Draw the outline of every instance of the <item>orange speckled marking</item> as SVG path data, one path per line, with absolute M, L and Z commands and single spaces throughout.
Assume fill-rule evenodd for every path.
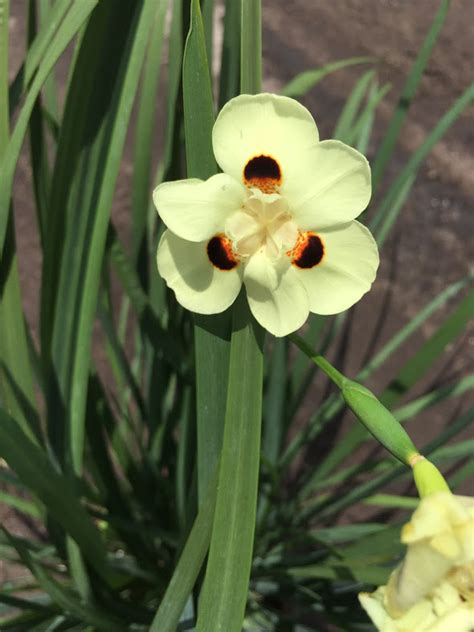
M 319 265 L 323 259 L 325 253 L 324 249 L 324 245 L 320 237 L 316 234 L 310 231 L 300 233 L 298 240 L 295 246 L 292 250 L 287 252 L 287 256 L 292 257 L 292 264 L 302 269 L 310 269 L 317 265 Z
M 209 259 L 213 266 L 222 271 L 228 271 L 233 269 L 237 266 L 239 262 L 233 250 L 231 242 L 225 235 L 220 234 L 215 236 L 210 239 L 207 245 L 207 254 Z
M 280 165 L 272 156 L 261 154 L 250 159 L 245 166 L 243 173 L 243 180 L 246 186 L 258 188 L 264 193 L 272 193 L 277 192 L 282 182 L 282 173 Z

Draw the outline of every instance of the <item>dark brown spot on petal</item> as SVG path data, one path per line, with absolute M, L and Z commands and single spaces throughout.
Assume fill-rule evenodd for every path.
M 229 239 L 223 235 L 217 235 L 210 239 L 207 245 L 207 251 L 208 257 L 213 266 L 220 270 L 225 271 L 231 270 L 237 266 L 238 262 L 233 252 L 231 243 Z
M 243 176 L 244 182 L 246 186 L 258 188 L 265 193 L 271 193 L 276 191 L 281 184 L 282 180 L 282 174 L 280 166 L 276 160 L 270 156 L 262 154 L 254 157 L 248 161 L 244 169 Z
M 310 269 L 322 262 L 324 255 L 324 246 L 320 236 L 310 232 L 306 232 L 301 234 L 295 247 L 289 254 L 293 257 L 293 264 L 302 269 Z

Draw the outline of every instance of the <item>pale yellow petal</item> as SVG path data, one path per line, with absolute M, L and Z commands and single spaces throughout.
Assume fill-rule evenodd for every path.
M 264 93 L 257 95 L 241 95 L 229 101 L 218 115 L 213 131 L 213 146 L 216 159 L 223 171 L 241 182 L 244 182 L 244 170 L 250 159 L 263 155 L 271 158 L 276 162 L 281 172 L 281 183 L 278 188 L 279 192 L 290 201 L 296 197 L 303 186 L 307 187 L 311 178 L 317 176 L 314 171 L 314 155 L 318 145 L 319 137 L 317 127 L 311 114 L 306 108 L 296 101 L 287 97 Z
M 170 231 L 165 231 L 160 241 L 157 254 L 157 263 L 159 272 L 171 289 L 175 292 L 177 301 L 187 309 L 202 314 L 210 314 L 222 312 L 232 304 L 239 293 L 242 283 L 240 266 L 231 270 L 218 270 L 210 262 L 206 252 L 207 242 L 198 243 L 186 241 L 175 235 Z
M 306 291 L 290 265 L 283 270 L 277 270 L 264 252 L 259 252 L 251 257 L 245 268 L 244 279 L 249 305 L 256 320 L 268 331 L 277 337 L 284 336 L 300 328 L 306 320 L 309 314 L 308 297 Z
M 312 163 L 313 177 L 301 187 L 297 195 L 290 199 L 295 221 L 302 230 L 319 230 L 348 222 L 356 218 L 368 205 L 371 195 L 371 174 L 369 165 L 365 157 L 354 149 L 339 141 L 330 140 L 319 143 Z
M 336 314 L 349 308 L 369 291 L 374 280 L 379 262 L 378 248 L 369 230 L 359 222 L 355 221 L 332 230 L 324 230 L 317 233 L 323 243 L 324 253 L 322 261 L 312 268 L 295 268 L 299 278 L 305 287 L 309 297 L 310 311 L 319 314 Z
M 248 191 L 234 179 L 224 174 L 217 174 L 206 181 L 191 179 L 162 183 L 155 190 L 153 196 L 154 203 L 163 222 L 173 233 L 186 240 L 197 242 L 209 239 L 218 232 L 222 232 L 227 218 L 241 207 L 248 195 Z

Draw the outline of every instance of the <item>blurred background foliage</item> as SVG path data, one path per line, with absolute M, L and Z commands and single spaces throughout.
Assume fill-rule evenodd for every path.
M 188 176 L 209 177 L 216 169 L 210 146 L 210 132 L 217 109 L 231 97 L 258 84 L 261 60 L 259 2 L 196 0 L 41 0 L 19 3 L 0 0 L 0 499 L 5 520 L 0 532 L 0 554 L 5 571 L 0 596 L 1 630 L 152 630 L 156 632 L 196 629 L 210 631 L 213 610 L 231 608 L 228 592 L 216 593 L 223 573 L 210 564 L 205 582 L 211 587 L 199 602 L 209 545 L 225 535 L 226 519 L 214 522 L 217 474 L 223 435 L 231 331 L 230 314 L 203 319 L 182 310 L 155 271 L 155 252 L 161 229 L 150 195 L 157 182 Z M 343 106 L 329 107 L 334 129 L 313 109 L 325 135 L 342 140 L 368 155 L 373 169 L 374 197 L 362 220 L 372 228 L 381 249 L 382 274 L 371 295 L 352 311 L 333 317 L 312 317 L 301 333 L 311 349 L 330 356 L 340 370 L 377 389 L 377 394 L 416 438 L 419 449 L 443 469 L 453 489 L 468 491 L 473 472 L 472 397 L 474 375 L 466 364 L 469 324 L 474 311 L 473 282 L 462 254 L 469 249 L 469 236 L 453 249 L 452 262 L 431 243 L 428 260 L 439 285 L 428 282 L 427 296 L 397 291 L 400 276 L 416 285 L 424 265 L 417 267 L 416 252 L 443 224 L 444 197 L 438 197 L 426 226 L 409 219 L 397 234 L 398 217 L 416 193 L 416 179 L 432 150 L 473 101 L 472 85 L 454 93 L 446 109 L 426 112 L 426 131 L 402 159 L 396 149 L 436 44 L 451 10 L 446 0 L 429 4 L 432 23 L 413 42 L 412 63 L 399 94 L 384 80 L 377 59 L 364 53 L 342 59 L 335 40 L 333 57 L 275 86 L 264 78 L 263 88 L 301 99 L 312 107 L 325 83 L 342 74 L 353 82 Z M 296 632 L 373 629 L 357 604 L 357 591 L 384 582 L 400 555 L 399 527 L 416 502 L 407 471 L 386 454 L 346 412 L 340 396 L 314 364 L 287 340 L 265 338 L 263 420 L 256 528 L 250 585 L 235 590 L 235 599 L 247 599 L 244 622 L 234 617 L 224 629 Z M 13 75 L 9 28 L 13 14 L 25 24 L 24 54 Z M 290 8 L 277 12 L 264 5 L 264 38 L 283 15 L 289 36 L 297 37 L 298 23 Z M 243 499 L 229 519 L 236 534 L 253 526 Z M 237 541 L 228 552 L 238 560 L 226 570 L 229 584 L 246 576 Z M 19 276 L 26 268 L 37 281 L 38 308 L 29 307 L 29 280 Z M 251 464 L 235 477 L 244 491 L 259 455 L 242 454 Z M 406 234 L 412 255 L 396 259 Z M 318 7 L 316 3 L 311 37 L 318 38 Z M 16 250 L 26 236 L 35 247 Z M 249 403 L 243 400 L 241 414 L 253 414 Z M 32 178 L 21 179 L 27 159 Z M 238 399 L 239 381 L 228 386 Z M 13 200 L 15 177 L 22 185 Z

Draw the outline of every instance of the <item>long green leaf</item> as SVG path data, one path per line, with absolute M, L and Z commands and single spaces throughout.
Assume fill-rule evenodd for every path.
M 260 435 L 262 412 L 263 355 L 264 333 L 252 316 L 245 296 L 242 292 L 233 307 L 232 332 L 225 423 L 215 513 L 207 567 L 198 612 L 196 632 L 241 632 L 247 600 L 254 540 L 257 504 L 260 449 Z M 258 93 L 261 88 L 261 1 L 242 0 L 241 45 L 241 92 Z
M 109 226 L 107 241 L 107 253 L 117 273 L 123 288 L 138 319 L 140 327 L 152 346 L 156 349 L 161 349 L 164 361 L 179 372 L 183 372 L 184 351 L 179 340 L 169 336 L 160 319 L 160 315 L 155 310 L 148 296 L 143 289 L 132 262 L 121 243 L 112 222 Z
M 9 119 L 8 117 L 9 107 L 8 78 L 9 74 L 9 15 L 10 5 L 9 0 L 0 0 L 0 165 L 9 140 Z
M 72 0 L 57 0 L 49 12 L 45 21 L 41 20 L 41 27 L 34 40 L 29 47 L 25 59 L 17 73 L 10 87 L 9 95 L 10 101 L 10 111 L 14 112 L 25 91 L 31 83 L 33 77 L 48 50 L 52 44 L 53 39 L 66 14 L 71 8 Z M 39 5 L 41 11 L 41 6 L 44 2 Z
M 379 88 L 375 79 L 369 89 L 367 102 L 355 123 L 352 132 L 348 138 L 348 144 L 353 145 L 359 152 L 366 154 L 372 130 L 375 117 L 375 112 L 378 106 L 390 89 L 390 83 Z
M 299 74 L 283 87 L 281 94 L 294 98 L 302 97 L 319 83 L 322 79 L 336 71 L 342 69 L 349 67 L 353 65 L 369 63 L 375 61 L 372 57 L 352 57 L 327 64 L 317 69 L 305 71 Z
M 48 508 L 49 512 L 63 527 L 78 544 L 84 555 L 99 574 L 104 574 L 105 551 L 98 532 L 67 481 L 53 468 L 43 451 L 34 444 L 22 431 L 13 419 L 4 411 L 0 408 L 0 456 L 4 458 L 20 479 Z
M 221 107 L 229 100 L 239 94 L 240 80 L 240 60 L 241 0 L 225 0 L 224 35 L 222 48 L 221 67 L 219 89 L 219 106 Z
M 229 379 L 225 424 L 215 515 L 207 569 L 198 612 L 197 632 L 207 632 L 212 629 L 218 632 L 241 632 L 247 598 L 254 537 L 259 468 L 263 362 L 263 333 L 251 316 L 245 297 L 241 295 L 234 307 L 233 330 L 231 344 Z
M 355 126 L 355 122 L 362 103 L 368 91 L 375 72 L 374 70 L 369 70 L 358 80 L 349 97 L 346 102 L 337 122 L 333 134 L 333 138 L 346 142 L 350 142 L 350 137 Z
M 30 140 L 30 152 L 37 216 L 37 220 L 40 232 L 41 243 L 42 242 L 46 217 L 50 185 L 50 172 L 48 154 L 48 148 L 46 142 L 44 121 L 43 120 L 42 96 L 40 96 L 37 101 L 31 115 L 29 136 Z M 37 30 L 37 13 L 35 3 L 31 3 L 29 8 L 28 17 L 28 39 L 30 44 Z M 43 91 L 44 96 L 47 87 L 53 78 L 51 74 L 46 81 Z M 39 4 L 44 6 L 44 1 Z
M 48 397 L 49 433 L 52 447 L 71 478 L 82 475 L 86 407 L 91 338 L 110 210 L 129 118 L 143 60 L 154 7 L 153 1 L 149 0 L 140 4 L 124 2 L 118 15 L 113 2 L 101 2 L 92 15 L 82 36 L 71 79 L 56 160 L 44 260 L 41 312 L 42 346 L 49 377 Z M 75 581 L 84 599 L 91 598 L 91 589 L 81 552 L 69 538 L 67 542 L 69 560 Z M 107 36 L 113 27 L 114 39 Z
M 92 624 L 99 629 L 105 632 L 114 632 L 125 631 L 126 627 L 118 620 L 109 613 L 100 611 L 96 606 L 81 603 L 79 596 L 74 593 L 52 578 L 44 568 L 35 559 L 27 549 L 19 544 L 17 540 L 12 539 L 12 543 L 17 549 L 21 557 L 23 562 L 31 571 L 35 576 L 39 584 L 57 605 L 63 610 L 71 614 L 78 620 Z M 8 536 L 7 532 L 3 529 L 4 533 Z
M 387 228 L 383 225 L 388 222 L 389 226 L 393 225 L 395 218 L 395 213 L 400 211 L 402 205 L 399 201 L 404 189 L 408 192 L 411 182 L 420 166 L 436 144 L 460 115 L 472 102 L 474 98 L 474 83 L 472 83 L 456 101 L 453 105 L 443 116 L 421 145 L 410 158 L 387 192 L 370 223 L 370 227 L 377 236 L 381 230 L 384 238 Z M 394 205 L 397 205 L 397 211 L 393 210 Z
M 180 617 L 200 571 L 209 547 L 215 508 L 217 487 L 216 470 L 211 479 L 206 496 L 199 511 L 171 579 L 150 628 L 150 632 L 175 632 Z
M 33 517 L 39 519 L 43 516 L 42 512 L 39 510 L 36 504 L 30 501 L 12 494 L 0 490 L 0 502 L 17 510 L 20 512 Z
M 448 398 L 459 396 L 463 394 L 467 391 L 474 388 L 474 374 L 470 374 L 455 383 L 444 386 L 434 390 L 418 398 L 399 408 L 394 411 L 394 416 L 401 422 L 411 419 L 428 408 L 441 402 Z
M 182 78 L 182 68 L 184 45 L 183 38 L 187 17 L 183 16 L 183 5 L 189 6 L 190 1 L 176 0 L 172 3 L 172 17 L 169 37 L 167 102 L 165 144 L 162 166 L 159 172 L 166 179 L 180 178 L 181 142 L 181 131 L 183 111 L 180 93 Z
M 0 167 L 0 259 L 2 255 L 8 219 L 8 213 L 15 169 L 26 132 L 30 116 L 40 91 L 43 85 L 57 61 L 76 34 L 79 29 L 97 4 L 98 0 L 83 0 L 79 3 L 73 3 L 65 18 L 46 51 L 25 100 Z
M 61 191 L 54 201 L 55 222 L 48 240 L 47 259 L 50 267 L 57 257 L 57 236 L 61 233 L 65 235 L 58 279 L 56 309 L 54 314 L 51 351 L 57 390 L 50 391 L 50 416 L 62 410 L 62 422 L 67 430 L 66 458 L 75 472 L 81 473 L 84 436 L 84 418 L 90 357 L 90 342 L 110 210 L 129 118 L 143 60 L 155 3 L 148 0 L 141 5 L 133 3 L 123 4 L 119 21 L 113 3 L 105 2 L 98 7 L 84 34 L 71 83 L 58 152 L 55 180 L 56 185 L 63 171 L 62 159 L 65 151 L 75 156 L 75 169 L 72 173 L 72 196 L 61 182 L 67 202 L 61 206 Z M 47 296 L 43 296 L 42 319 L 53 315 L 45 303 Z M 98 55 L 95 46 L 98 41 L 105 47 Z M 115 30 L 113 41 L 107 35 L 111 27 Z M 54 286 L 54 275 L 46 280 Z M 78 98 L 84 106 L 78 109 Z
M 132 196 L 132 240 L 133 262 L 138 269 L 141 280 L 146 282 L 148 247 L 145 237 L 147 225 L 151 186 L 151 161 L 154 136 L 155 112 L 164 38 L 165 19 L 168 6 L 168 0 L 159 0 L 157 6 L 149 41 L 146 60 L 144 66 L 135 136 L 135 145 L 133 167 Z
M 0 396 L 2 404 L 15 418 L 29 436 L 39 436 L 39 431 L 32 377 L 20 291 L 19 273 L 16 251 L 13 215 L 9 217 L 10 193 L 4 199 L 3 215 L 0 205 Z M 9 120 L 8 116 L 9 108 L 8 76 L 9 60 L 9 1 L 3 0 L 0 4 L 0 171 L 3 171 L 5 164 L 9 159 Z M 2 219 L 4 220 L 5 246 L 2 257 Z
M 219 458 L 222 441 L 226 397 L 229 354 L 230 323 L 228 314 L 211 316 L 196 316 L 194 322 L 196 374 L 198 498 L 201 503 Z M 206 52 L 203 24 L 198 1 L 193 0 L 191 4 L 190 30 L 187 38 L 183 64 L 183 92 L 187 171 L 189 176 L 205 179 L 215 173 L 217 169 L 213 154 L 211 139 L 214 121 L 212 91 Z
M 27 339 L 27 326 L 23 314 L 18 263 L 16 251 L 13 220 L 11 215 L 8 225 L 3 256 L 0 265 L 0 399 L 1 403 L 15 419 L 30 438 L 36 437 L 38 441 L 41 435 Z
M 337 496 L 333 495 L 329 498 L 316 499 L 313 505 L 304 509 L 300 516 L 301 523 L 310 520 L 312 516 L 317 515 L 319 519 L 324 520 L 360 500 L 367 498 L 387 484 L 391 483 L 400 477 L 409 475 L 407 468 L 403 466 L 395 467 L 393 465 L 364 483 L 349 486 L 348 491 Z M 420 452 L 429 457 L 435 464 L 439 460 L 435 452 L 450 439 L 473 423 L 474 417 L 474 408 L 471 408 L 453 422 L 449 424 L 437 437 L 421 448 Z
M 262 74 L 262 40 L 261 35 L 262 27 L 261 0 L 241 0 L 241 82 L 240 89 L 242 94 L 253 94 L 261 92 Z
M 194 0 L 191 3 L 191 12 L 190 27 L 186 42 L 183 63 L 183 97 L 185 120 L 186 157 L 188 169 L 188 177 L 195 177 L 206 179 L 216 172 L 217 168 L 213 154 L 212 145 L 212 129 L 214 122 L 212 89 L 207 59 L 206 46 L 203 23 L 199 3 Z
M 474 317 L 474 290 L 471 290 L 454 311 L 444 322 L 430 339 L 408 360 L 395 379 L 391 381 L 385 390 L 382 397 L 384 404 L 391 407 L 405 393 L 426 373 L 449 343 L 453 342 L 462 332 L 467 323 Z
M 377 189 L 386 166 L 392 154 L 402 126 L 417 90 L 419 84 L 428 61 L 434 46 L 445 21 L 451 0 L 442 0 L 437 13 L 409 74 L 388 129 L 377 155 L 372 172 L 372 182 L 374 190 Z
M 209 66 L 209 70 L 212 78 L 213 52 L 214 36 L 214 0 L 203 0 L 201 5 L 206 45 L 206 54 Z

